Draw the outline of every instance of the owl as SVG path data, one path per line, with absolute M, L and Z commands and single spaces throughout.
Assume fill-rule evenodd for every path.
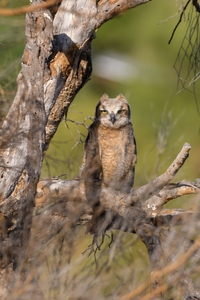
M 95 115 L 94 121 L 89 128 L 87 138 L 85 143 L 85 147 L 83 163 L 81 169 L 81 176 L 85 181 L 92 182 L 99 181 L 109 188 L 126 193 L 130 192 L 133 186 L 134 180 L 135 166 L 137 159 L 136 143 L 133 128 L 131 121 L 131 114 L 130 107 L 125 97 L 121 93 L 115 98 L 111 98 L 106 94 L 104 94 L 97 105 Z
M 102 185 L 120 192 L 129 193 L 133 187 L 134 179 L 135 166 L 137 159 L 136 145 L 133 128 L 131 121 L 131 116 L 130 107 L 125 97 L 121 94 L 114 98 L 110 98 L 105 93 L 97 104 L 94 121 L 89 128 L 87 138 L 85 144 L 85 148 L 83 162 L 81 169 L 80 178 L 85 182 L 85 192 L 88 203 L 93 207 L 93 214 L 92 219 L 86 231 L 91 233 L 94 237 L 92 245 L 95 244 L 99 250 L 97 242 L 97 237 L 102 235 L 102 240 L 105 233 L 105 231 L 112 227 L 112 224 L 117 222 L 119 226 L 124 227 L 124 220 L 117 214 L 110 210 L 105 210 L 103 206 L 101 206 L 98 192 Z

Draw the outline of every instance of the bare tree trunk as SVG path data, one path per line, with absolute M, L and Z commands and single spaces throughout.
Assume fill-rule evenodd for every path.
M 22 59 L 22 69 L 18 76 L 18 88 L 16 96 L 2 127 L 1 132 L 1 143 L 0 147 L 1 155 L 1 179 L 0 183 L 1 197 L 1 201 L 4 201 L 12 195 L 18 202 L 17 218 L 16 219 L 17 223 L 15 232 L 11 235 L 18 250 L 13 258 L 16 266 L 19 250 L 27 243 L 31 225 L 32 213 L 36 191 L 36 187 L 39 179 L 44 152 L 45 140 L 45 128 L 47 121 L 44 104 L 44 80 L 46 71 L 47 60 L 51 52 L 52 36 L 52 22 L 49 21 L 50 15 L 48 11 L 43 12 L 39 11 L 32 14 L 27 14 L 26 21 L 27 26 L 26 31 L 27 42 Z M 10 217 L 9 209 L 6 214 Z M 43 13 L 47 15 L 45 19 Z

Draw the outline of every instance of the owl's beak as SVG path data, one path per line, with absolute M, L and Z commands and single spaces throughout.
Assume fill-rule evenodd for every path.
M 114 124 L 116 120 L 115 115 L 114 113 L 111 113 L 110 117 L 112 124 Z

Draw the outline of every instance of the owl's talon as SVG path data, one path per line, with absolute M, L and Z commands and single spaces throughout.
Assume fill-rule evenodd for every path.
M 105 235 L 106 236 L 111 239 L 110 244 L 109 242 L 108 246 L 110 249 L 112 242 L 113 244 L 114 236 L 114 235 L 112 231 L 110 231 L 110 236 L 106 233 L 104 233 L 101 235 L 102 239 L 99 245 L 98 242 L 98 237 L 96 236 L 93 237 L 93 241 L 92 242 L 88 247 L 87 249 L 82 252 L 82 256 L 83 255 L 88 251 L 89 251 L 88 257 L 93 253 L 94 253 L 95 259 L 96 262 L 96 254 L 97 250 L 100 251 L 105 239 Z

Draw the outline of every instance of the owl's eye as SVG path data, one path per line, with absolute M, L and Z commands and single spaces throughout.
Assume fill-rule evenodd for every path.
M 108 111 L 106 110 L 101 110 L 101 113 L 104 114 L 108 114 Z
M 118 114 L 125 114 L 126 110 L 124 109 L 120 109 L 122 110 L 118 110 Z

